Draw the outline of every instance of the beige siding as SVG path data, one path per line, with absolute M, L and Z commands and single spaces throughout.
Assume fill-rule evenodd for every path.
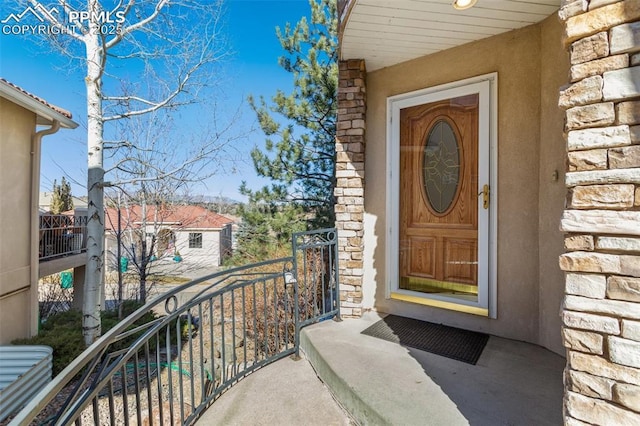
M 36 115 L 0 97 L 0 228 L 2 235 L 0 242 L 0 344 L 6 344 L 16 338 L 29 336 L 32 331 L 33 310 L 37 307 L 32 305 L 32 289 L 35 284 L 31 279 L 30 258 L 32 249 L 30 240 L 31 230 L 31 175 L 32 171 L 31 148 L 31 139 L 36 123 Z

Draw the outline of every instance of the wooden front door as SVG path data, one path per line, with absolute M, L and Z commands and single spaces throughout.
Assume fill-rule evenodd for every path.
M 474 94 L 401 109 L 400 115 L 400 167 L 399 250 L 400 288 L 427 293 L 446 293 L 478 295 L 478 95 Z

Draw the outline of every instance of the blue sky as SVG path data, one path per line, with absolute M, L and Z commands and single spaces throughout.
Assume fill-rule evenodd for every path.
M 86 195 L 86 136 L 82 123 L 86 122 L 86 112 L 83 77 L 83 71 L 69 66 L 69 61 L 37 41 L 38 37 L 30 34 L 23 36 L 0 34 L 0 76 L 49 102 L 72 112 L 75 121 L 82 125 L 75 130 L 64 130 L 43 139 L 41 190 L 50 190 L 54 179 L 59 180 L 64 175 L 71 179 L 74 195 Z M 275 26 L 284 27 L 287 22 L 294 24 L 304 15 L 309 15 L 309 0 L 227 0 L 225 30 L 229 40 L 232 55 L 223 68 L 225 92 L 219 95 L 219 100 L 231 109 L 241 106 L 242 118 L 238 125 L 244 129 L 257 128 L 255 116 L 246 103 L 246 95 L 271 97 L 279 89 L 289 92 L 292 86 L 292 76 L 280 68 L 277 61 L 282 51 L 275 34 Z M 209 180 L 205 187 L 194 188 L 193 192 L 205 195 L 221 195 L 241 200 L 238 190 L 241 180 L 246 180 L 251 188 L 257 188 L 268 182 L 256 176 L 248 153 L 252 146 L 264 146 L 264 135 L 257 129 L 236 144 L 239 155 L 243 160 L 232 165 L 236 172 L 221 173 Z M 0 21 L 11 13 L 20 12 L 24 8 L 11 1 L 0 4 Z M 186 139 L 190 136 L 191 127 L 185 123 L 182 127 L 178 124 L 177 134 Z

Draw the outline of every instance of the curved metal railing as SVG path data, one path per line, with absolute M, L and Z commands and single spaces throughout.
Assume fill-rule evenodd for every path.
M 140 425 L 191 424 L 223 392 L 244 376 L 261 367 L 281 358 L 299 352 L 299 329 L 313 322 L 339 315 L 337 251 L 337 236 L 335 228 L 294 234 L 292 256 L 234 268 L 193 280 L 149 302 L 118 324 L 87 349 L 33 399 L 12 421 L 9 425 L 45 424 Z

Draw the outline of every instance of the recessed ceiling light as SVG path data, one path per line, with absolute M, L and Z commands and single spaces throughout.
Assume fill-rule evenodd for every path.
M 453 4 L 452 4 L 455 9 L 459 10 L 463 10 L 468 9 L 474 6 L 477 2 L 477 0 L 454 0 Z

